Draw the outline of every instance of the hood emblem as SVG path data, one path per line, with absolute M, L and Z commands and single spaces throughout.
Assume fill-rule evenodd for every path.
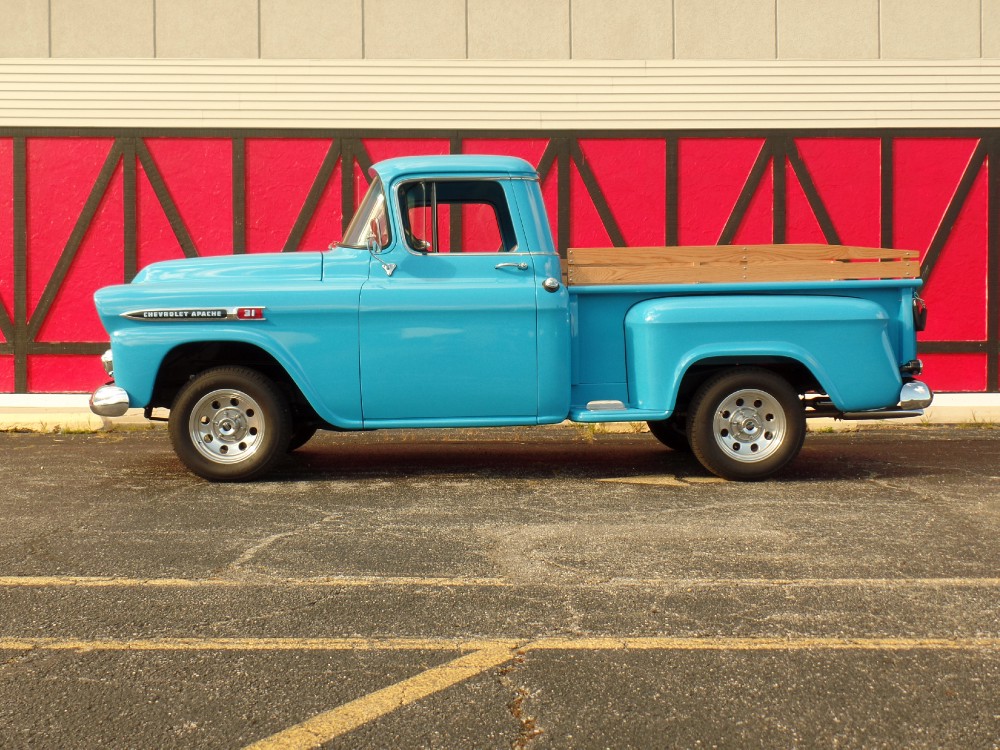
M 265 306 L 251 306 L 249 307 L 219 308 L 168 308 L 127 311 L 120 316 L 132 320 L 164 322 L 236 320 L 240 321 L 265 320 Z

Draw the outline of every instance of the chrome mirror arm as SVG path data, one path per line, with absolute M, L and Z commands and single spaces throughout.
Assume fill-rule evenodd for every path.
M 387 263 L 379 257 L 382 249 L 375 234 L 369 234 L 366 245 L 369 252 L 373 259 L 379 262 L 383 270 L 389 278 L 392 276 L 397 267 L 396 263 Z

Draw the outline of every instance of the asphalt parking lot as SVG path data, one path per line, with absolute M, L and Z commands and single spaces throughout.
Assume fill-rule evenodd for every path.
M 4 747 L 427 747 L 440 748 L 867 747 L 1000 747 L 1000 429 L 927 427 L 810 435 L 799 459 L 777 480 L 755 484 L 726 483 L 708 476 L 691 457 L 666 451 L 648 434 L 604 434 L 573 428 L 319 435 L 265 481 L 241 485 L 210 485 L 181 469 L 162 430 L 69 435 L 0 433 L 0 605 L 0 744 Z

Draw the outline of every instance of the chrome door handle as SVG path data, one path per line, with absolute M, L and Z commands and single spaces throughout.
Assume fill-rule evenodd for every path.
M 515 268 L 519 270 L 527 270 L 530 266 L 525 262 L 521 262 L 517 263 L 511 262 L 503 262 L 495 265 L 495 269 L 499 269 L 508 267 Z

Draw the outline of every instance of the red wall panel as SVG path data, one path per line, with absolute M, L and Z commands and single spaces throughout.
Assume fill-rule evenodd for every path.
M 233 147 L 230 139 L 216 138 L 148 138 L 145 142 L 199 254 L 203 256 L 229 254 L 233 252 Z
M 45 393 L 56 393 L 77 392 L 84 389 L 92 390 L 108 380 L 98 357 L 91 355 L 77 355 L 48 354 L 44 355 L 29 355 L 28 360 L 28 379 L 32 392 Z M 83 386 L 84 381 L 90 384 Z
M 764 145 L 764 140 L 759 138 L 734 139 L 730 138 L 681 138 L 678 145 L 678 195 L 679 217 L 678 238 L 681 245 L 713 245 L 717 243 L 750 174 L 753 165 Z
M 987 300 L 987 170 L 985 166 L 976 178 L 971 192 L 965 202 L 933 273 L 921 293 L 933 310 L 923 338 L 928 341 L 959 340 L 964 341 L 981 341 L 986 338 L 987 328 L 986 312 Z
M 138 165 L 136 181 L 136 217 L 137 267 L 141 268 L 158 261 L 184 258 L 184 253 L 179 241 L 170 225 L 164 209 L 156 195 L 148 176 L 142 165 Z
M 773 241 L 773 174 L 774 164 L 765 172 L 758 187 L 754 192 L 747 211 L 734 237 L 733 244 L 765 244 Z
M 97 341 L 106 337 L 91 301 L 96 290 L 110 283 L 123 283 L 123 239 L 124 235 L 122 170 L 120 164 L 115 171 L 106 192 L 101 200 L 96 214 L 88 227 L 74 259 L 42 324 L 35 341 L 48 342 L 75 341 Z
M 920 250 L 930 277 L 923 293 L 931 308 L 929 329 L 923 334 L 928 381 L 939 390 L 1000 390 L 1000 321 L 988 321 L 989 291 L 1000 286 L 990 260 L 989 209 L 989 164 L 979 138 L 850 135 L 792 137 L 777 135 L 587 136 L 552 134 L 509 137 L 384 137 L 359 139 L 337 136 L 301 138 L 289 133 L 278 137 L 0 137 L 0 305 L 13 319 L 19 293 L 27 308 L 29 319 L 11 326 L 29 355 L 15 363 L 14 344 L 0 333 L 0 391 L 84 391 L 103 379 L 96 353 L 106 339 L 89 300 L 94 290 L 154 261 L 196 255 L 278 251 L 286 249 L 322 249 L 342 234 L 346 212 L 356 206 L 367 187 L 366 165 L 385 158 L 412 154 L 493 153 L 520 156 L 541 169 L 544 196 L 556 243 L 562 246 L 657 246 L 674 236 L 679 244 L 818 242 L 879 246 L 886 235 L 893 246 Z M 15 168 L 19 147 L 24 156 L 24 279 L 15 279 Z M 37 309 L 49 289 L 46 309 Z M 78 247 L 70 240 L 77 228 Z
M 0 139 L 0 306 L 8 321 L 12 321 L 14 317 L 14 209 L 13 205 L 14 181 L 13 140 L 9 138 Z M 14 353 L 0 352 L 0 392 L 10 392 L 14 390 Z M 9 344 L 9 337 L 0 329 L 0 344 Z
M 331 242 L 341 237 L 343 224 L 342 191 L 342 185 L 343 163 L 341 158 L 337 163 L 328 182 L 324 188 L 316 209 L 296 250 L 326 250 Z
M 27 312 L 31 317 L 49 282 L 113 144 L 113 139 L 29 138 L 26 143 L 27 169 L 26 177 L 27 283 Z M 106 269 L 113 274 L 119 267 L 109 253 Z M 110 252 L 121 251 L 120 243 Z
M 9 319 L 13 319 L 14 309 L 14 260 L 14 215 L 13 204 L 14 186 L 13 163 L 13 141 L 9 139 L 0 139 L 0 304 Z M 0 330 L 0 342 L 7 342 L 6 336 Z
M 0 356 L 0 392 L 5 393 L 10 393 L 14 392 L 15 384 L 15 368 L 14 357 L 12 354 Z
M 987 356 L 983 354 L 957 353 L 953 354 L 925 353 L 920 355 L 925 364 L 925 370 L 921 378 L 925 382 L 936 392 L 981 392 L 986 390 L 987 380 Z
M 784 168 L 787 189 L 786 212 L 786 230 L 785 241 L 791 243 L 812 243 L 825 244 L 826 240 L 823 230 L 804 189 L 791 164 L 785 164 Z
M 283 248 L 301 211 L 313 182 L 330 147 L 332 141 L 324 139 L 247 139 L 245 143 L 246 155 L 246 252 L 265 252 L 279 250 Z
M 663 139 L 580 139 L 579 146 L 628 247 L 663 246 L 666 235 L 666 146 Z M 593 207 L 593 199 L 578 193 L 582 186 L 577 169 L 577 177 L 574 181 L 573 211 L 574 231 L 576 230 L 578 201 L 588 213 Z
M 868 247 L 879 247 L 881 243 L 880 225 L 881 197 L 880 192 L 881 170 L 881 146 L 879 138 L 802 138 L 794 141 L 843 244 Z

